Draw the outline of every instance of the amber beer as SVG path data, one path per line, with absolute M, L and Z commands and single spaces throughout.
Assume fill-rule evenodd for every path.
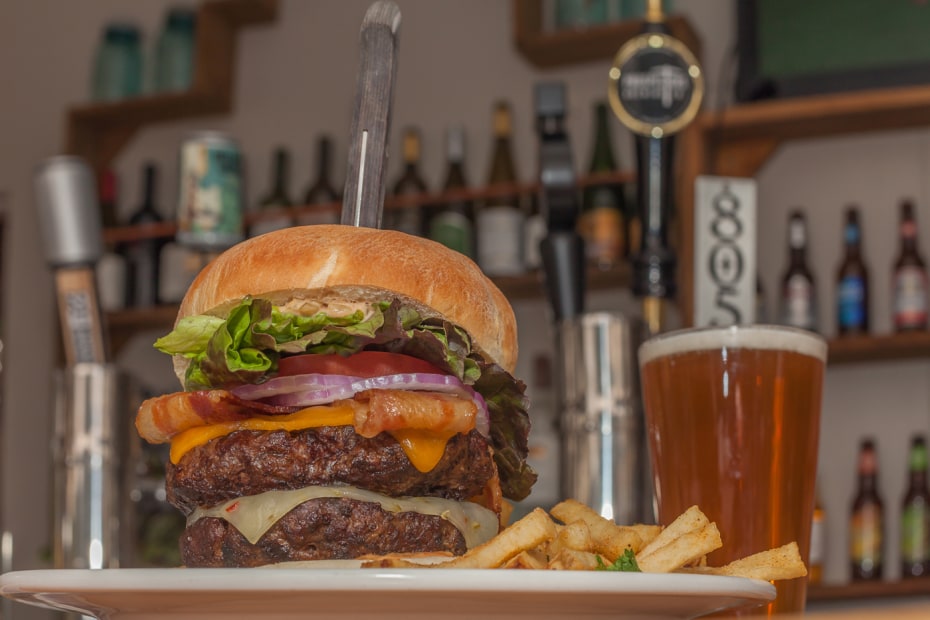
M 797 540 L 803 558 L 808 558 L 815 485 L 823 372 L 827 349 L 822 337 L 796 328 L 769 326 L 750 326 L 683 330 L 660 335 L 644 343 L 639 350 L 644 404 L 661 523 L 666 523 L 695 503 L 720 527 L 724 547 L 708 556 L 709 565 L 720 565 L 756 552 Z M 767 612 L 801 612 L 804 607 L 807 579 L 776 582 L 777 598 Z

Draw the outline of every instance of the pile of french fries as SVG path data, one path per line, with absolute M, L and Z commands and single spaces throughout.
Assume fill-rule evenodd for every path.
M 601 516 L 591 508 L 574 500 L 566 500 L 553 507 L 549 513 L 539 508 L 509 526 L 488 542 L 471 549 L 463 555 L 425 564 L 415 559 L 396 556 L 373 558 L 362 563 L 366 567 L 504 568 L 520 569 L 607 570 L 637 570 L 650 573 L 684 572 L 745 577 L 770 581 L 802 577 L 808 574 L 795 542 L 760 552 L 719 567 L 707 566 L 706 555 L 723 545 L 717 526 L 696 506 L 692 506 L 666 527 L 645 524 L 619 525 Z

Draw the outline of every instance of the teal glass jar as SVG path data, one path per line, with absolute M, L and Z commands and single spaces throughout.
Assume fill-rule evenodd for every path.
M 156 44 L 155 57 L 154 90 L 161 92 L 187 91 L 193 83 L 196 27 L 196 14 L 194 10 L 183 8 L 171 8 L 166 15 L 164 23 Z

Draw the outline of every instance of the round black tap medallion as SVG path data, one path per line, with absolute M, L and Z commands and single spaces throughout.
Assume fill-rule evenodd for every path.
M 658 138 L 678 131 L 690 122 L 697 113 L 704 93 L 703 74 L 693 54 L 679 40 L 662 33 L 646 33 L 633 38 L 619 50 L 610 71 L 609 98 L 613 109 L 622 122 L 635 133 Z

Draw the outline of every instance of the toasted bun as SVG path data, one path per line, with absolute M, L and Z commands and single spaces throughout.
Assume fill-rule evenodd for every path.
M 314 225 L 288 228 L 252 238 L 229 249 L 205 267 L 191 285 L 180 306 L 178 318 L 203 314 L 223 316 L 245 296 L 268 298 L 278 305 L 303 300 L 332 303 L 383 300 L 395 296 L 415 306 L 425 316 L 443 318 L 465 329 L 481 355 L 512 373 L 516 365 L 518 349 L 515 317 L 507 299 L 470 259 L 436 242 L 398 232 L 338 225 Z M 176 355 L 175 369 L 182 382 L 188 360 Z

